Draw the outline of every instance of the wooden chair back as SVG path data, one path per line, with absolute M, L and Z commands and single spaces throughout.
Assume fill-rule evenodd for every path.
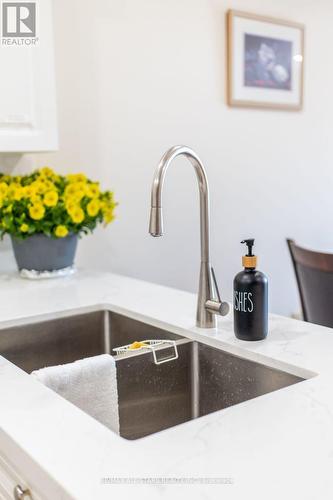
M 291 239 L 287 239 L 287 243 L 289 248 L 295 272 L 301 303 L 304 320 L 309 322 L 331 327 L 333 327 L 333 254 L 314 251 L 303 248 L 299 246 Z

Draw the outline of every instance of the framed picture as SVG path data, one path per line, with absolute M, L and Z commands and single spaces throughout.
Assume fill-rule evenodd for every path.
M 227 14 L 228 70 L 228 104 L 232 106 L 275 108 L 290 110 L 298 110 L 302 109 L 303 95 L 304 38 L 304 26 L 300 24 L 237 11 L 231 10 Z

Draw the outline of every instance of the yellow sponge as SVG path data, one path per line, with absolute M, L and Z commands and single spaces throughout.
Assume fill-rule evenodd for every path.
M 132 350 L 138 349 L 145 346 L 145 343 L 144 342 L 140 342 L 136 341 L 134 342 L 130 345 L 129 349 Z

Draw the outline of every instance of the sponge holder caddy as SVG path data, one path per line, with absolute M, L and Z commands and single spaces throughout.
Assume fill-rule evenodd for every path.
M 176 341 L 172 340 L 166 340 L 157 339 L 153 340 L 145 340 L 141 341 L 143 345 L 138 348 L 133 349 L 132 344 L 122 346 L 112 349 L 117 355 L 137 353 L 141 351 L 151 351 L 153 356 L 154 364 L 158 365 L 172 361 L 178 359 L 178 351 Z M 173 353 L 171 356 L 164 358 L 159 358 L 155 352 L 170 348 L 168 349 L 173 348 Z

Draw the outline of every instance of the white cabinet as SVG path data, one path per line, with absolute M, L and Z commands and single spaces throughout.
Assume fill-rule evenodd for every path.
M 56 106 L 53 43 L 52 9 L 51 0 L 36 1 L 36 35 L 35 39 L 13 36 L 0 39 L 0 152 L 18 152 L 49 151 L 56 150 L 58 146 L 57 141 Z M 9 13 L 15 16 L 16 11 Z M 26 45 L 23 40 L 27 40 Z
M 13 468 L 7 461 L 4 457 L 0 456 L 0 500 L 14 500 L 18 499 L 27 500 L 42 500 L 42 499 Z M 16 490 L 16 496 L 14 495 Z M 22 493 L 20 496 L 20 490 Z

